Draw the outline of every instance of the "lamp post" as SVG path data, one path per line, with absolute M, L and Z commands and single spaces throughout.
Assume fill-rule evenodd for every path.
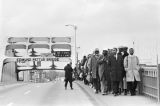
M 73 28 L 75 32 L 74 31 L 75 35 L 75 63 L 77 68 L 77 53 L 76 40 L 76 34 L 77 26 L 76 25 L 68 24 L 64 26 L 69 26 L 73 27 Z
M 77 55 L 76 53 L 77 59 L 77 64 L 79 60 L 78 58 L 80 56 L 78 55 L 80 47 L 77 47 Z

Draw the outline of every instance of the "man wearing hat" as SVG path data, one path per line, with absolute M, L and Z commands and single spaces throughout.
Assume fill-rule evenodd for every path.
M 98 72 L 98 62 L 100 55 L 99 54 L 99 50 L 100 49 L 96 48 L 93 55 L 89 58 L 88 62 L 88 66 L 89 72 L 92 76 L 93 80 L 93 85 L 95 93 L 99 93 L 98 92 L 100 89 L 99 77 Z
M 103 50 L 103 53 L 100 57 L 98 62 L 99 66 L 98 65 L 98 70 L 100 81 L 101 87 L 102 95 L 106 95 L 108 92 L 108 86 L 107 86 L 109 78 L 110 78 L 110 74 L 108 66 L 108 51 L 107 50 Z
M 127 84 L 126 79 L 125 70 L 123 66 L 122 77 L 122 81 L 120 81 L 119 92 L 120 95 L 122 91 L 124 91 L 124 95 L 127 95 Z M 129 47 L 121 46 L 117 49 L 119 50 L 119 54 L 122 55 L 123 59 L 124 62 L 124 58 L 127 56 L 128 56 L 127 50 L 128 48 Z
M 123 83 L 124 95 L 127 95 L 128 89 L 126 79 L 126 72 L 124 68 L 122 75 L 123 79 Z M 127 51 L 128 49 L 128 47 L 123 47 L 123 60 L 124 62 L 124 58 L 129 55 Z

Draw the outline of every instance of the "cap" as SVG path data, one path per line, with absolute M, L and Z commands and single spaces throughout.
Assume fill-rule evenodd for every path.
M 118 49 L 123 51 L 128 49 L 128 47 L 126 46 L 121 46 L 119 47 L 118 48 Z
M 98 47 L 97 49 L 96 47 L 95 51 L 99 51 Z

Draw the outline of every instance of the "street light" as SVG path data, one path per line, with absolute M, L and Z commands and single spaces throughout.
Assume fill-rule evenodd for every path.
M 69 26 L 73 27 L 73 28 L 75 31 L 75 61 L 77 67 L 77 59 L 76 55 L 77 57 L 77 53 L 76 40 L 76 34 L 77 26 L 76 25 L 68 24 L 64 26 Z
M 76 52 L 77 60 L 77 64 L 79 60 L 78 58 L 80 56 L 78 55 L 80 47 L 77 47 L 77 54 Z

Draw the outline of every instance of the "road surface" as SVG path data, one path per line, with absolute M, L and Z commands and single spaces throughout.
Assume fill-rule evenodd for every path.
M 75 81 L 73 85 L 74 89 L 75 90 L 71 90 L 69 86 L 68 87 L 66 91 L 64 88 L 64 82 L 59 80 L 60 81 L 56 81 L 44 83 L 21 83 L 3 86 L 0 86 L 0 106 L 156 106 L 160 105 L 151 100 L 142 96 L 126 96 L 120 95 L 122 96 L 115 97 L 111 94 L 104 96 L 100 94 L 94 94 L 93 90 L 89 87 L 85 85 L 81 82 L 79 81 Z
M 9 86 L 3 87 L 5 86 L 1 86 L 0 93 L 0 106 L 87 106 L 93 106 L 92 102 L 90 102 L 90 100 L 77 84 L 74 84 L 74 90 L 71 90 L 68 85 L 68 89 L 66 91 L 64 88 L 64 82 L 60 81 L 53 81 L 55 82 L 41 83 L 32 83 L 26 84 L 28 83 L 22 84 L 17 84 L 13 86 Z

